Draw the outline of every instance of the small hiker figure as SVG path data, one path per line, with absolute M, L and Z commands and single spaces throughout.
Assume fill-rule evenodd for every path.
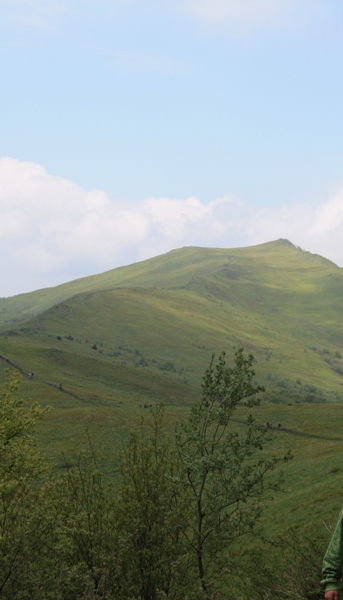
M 61 382 L 59 385 L 59 390 L 62 391 L 63 391 L 63 388 Z
M 278 424 L 278 429 L 281 429 L 281 423 Z
M 33 372 L 29 372 L 27 376 L 28 379 L 31 379 L 34 375 L 34 373 Z

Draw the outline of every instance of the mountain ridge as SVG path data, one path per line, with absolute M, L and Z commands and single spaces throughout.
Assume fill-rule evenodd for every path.
M 94 374 L 93 361 L 103 374 L 98 386 L 103 396 L 108 399 L 121 396 L 110 371 L 123 366 L 133 381 L 149 372 L 162 391 L 164 385 L 177 387 L 181 384 L 199 388 L 202 375 L 212 353 L 226 350 L 231 361 L 236 348 L 241 346 L 254 353 L 260 380 L 268 389 L 267 397 L 274 402 L 297 401 L 313 402 L 343 400 L 343 328 L 342 321 L 343 270 L 327 260 L 301 250 L 288 241 L 282 240 L 239 249 L 212 249 L 188 247 L 145 261 L 86 278 L 53 288 L 32 293 L 23 299 L 27 304 L 16 305 L 16 297 L 6 314 L 6 302 L 2 314 L 1 354 L 24 371 L 40 372 L 43 381 L 55 385 L 60 379 L 66 382 L 71 392 L 81 399 L 92 384 L 85 369 Z M 149 397 L 148 387 L 142 385 L 146 391 L 146 401 Z
M 102 273 L 76 279 L 53 287 L 45 288 L 7 298 L 0 298 L 0 327 L 9 323 L 17 322 L 38 314 L 57 303 L 62 302 L 77 294 L 93 291 L 99 291 L 113 289 L 119 287 L 158 287 L 162 286 L 173 287 L 183 285 L 196 275 L 200 267 L 201 273 L 210 272 L 217 260 L 230 261 L 221 265 L 227 269 L 238 254 L 242 257 L 246 254 L 251 257 L 264 256 L 275 261 L 275 253 L 280 261 L 280 255 L 284 249 L 288 252 L 287 257 L 294 262 L 294 254 L 296 255 L 298 264 L 300 255 L 306 263 L 310 260 L 333 269 L 338 273 L 343 273 L 342 269 L 324 257 L 304 251 L 288 240 L 282 239 L 250 247 L 229 249 L 215 248 L 207 248 L 188 246 L 170 251 L 164 254 L 132 264 L 115 268 Z M 176 278 L 172 276 L 171 271 L 177 270 Z M 193 270 L 192 277 L 189 273 L 189 268 Z M 283 268 L 280 263 L 276 268 Z

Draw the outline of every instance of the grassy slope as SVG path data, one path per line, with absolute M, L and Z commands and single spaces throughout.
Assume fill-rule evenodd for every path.
M 25 372 L 32 371 L 36 374 L 32 381 L 23 378 L 22 395 L 55 406 L 40 430 L 40 438 L 57 464 L 61 464 L 60 449 L 71 452 L 85 440 L 84 427 L 88 427 L 105 457 L 108 473 L 115 469 L 117 448 L 129 427 L 139 424 L 142 414 L 148 414 L 139 405 L 165 399 L 169 426 L 187 412 L 189 404 L 197 398 L 202 374 L 213 351 L 227 350 L 230 361 L 236 348 L 242 344 L 255 355 L 258 381 L 266 385 L 269 399 L 283 400 L 285 404 L 277 405 L 264 402 L 257 412 L 259 421 L 281 422 L 284 430 L 276 433 L 276 443 L 282 447 L 291 447 L 295 455 L 294 461 L 285 467 L 287 495 L 279 497 L 270 509 L 273 533 L 278 533 L 286 524 L 301 525 L 313 521 L 336 516 L 342 497 L 340 478 L 342 471 L 340 453 L 343 442 L 343 404 L 297 404 L 294 400 L 296 393 L 302 397 L 308 393 L 306 386 L 315 386 L 318 390 L 311 397 L 334 401 L 341 399 L 343 378 L 336 369 L 343 365 L 342 297 L 343 283 L 342 270 L 325 259 L 301 251 L 284 240 L 251 248 L 229 250 L 186 248 L 148 261 L 54 288 L 3 300 L 2 317 L 21 318 L 25 311 L 35 317 L 11 327 L 1 338 L 1 355 L 19 366 Z M 58 391 L 58 382 L 63 382 L 64 393 Z M 96 342 L 98 350 L 91 349 Z
M 278 494 L 268 508 L 265 520 L 270 535 L 281 535 L 287 528 L 292 527 L 310 529 L 314 524 L 318 533 L 326 533 L 325 521 L 329 527 L 334 525 L 343 504 L 342 476 L 343 472 L 342 456 L 343 442 L 343 405 L 330 405 L 320 404 L 315 407 L 307 404 L 292 405 L 292 407 L 263 404 L 256 409 L 256 419 L 262 423 L 266 421 L 272 422 L 273 426 L 282 423 L 282 429 L 274 431 L 275 447 L 284 451 L 290 448 L 293 454 L 293 460 L 281 467 L 284 473 L 284 493 Z
M 0 325 L 17 321 L 40 313 L 50 307 L 77 294 L 112 289 L 119 287 L 164 287 L 169 288 L 187 285 L 193 278 L 209 275 L 221 269 L 225 270 L 228 277 L 236 278 L 243 269 L 252 281 L 273 286 L 274 275 L 277 271 L 277 281 L 284 275 L 286 283 L 299 285 L 299 275 L 311 276 L 312 272 L 315 277 L 325 275 L 332 280 L 333 290 L 338 280 L 342 281 L 342 269 L 322 257 L 299 250 L 286 240 L 276 241 L 253 247 L 233 249 L 215 249 L 187 247 L 144 261 L 96 275 L 79 279 L 54 287 L 12 297 L 0 299 Z M 309 292 L 313 289 L 309 281 Z M 324 285 L 329 283 L 325 280 Z
M 108 290 L 118 287 L 177 287 L 187 284 L 191 278 L 199 274 L 209 273 L 224 261 L 231 259 L 231 251 L 227 250 L 186 247 L 180 250 L 175 250 L 161 256 L 96 275 L 78 279 L 52 288 L 48 288 L 29 293 L 7 298 L 0 299 L 0 326 L 15 322 L 40 313 L 53 305 L 77 294 L 102 290 Z
M 108 285 L 112 273 L 112 290 L 80 293 L 54 305 L 27 322 L 12 329 L 2 340 L 2 354 L 26 371 L 33 371 L 50 383 L 61 381 L 77 395 L 97 395 L 95 388 L 103 388 L 100 395 L 114 394 L 113 376 L 105 374 L 123 365 L 133 370 L 129 380 L 144 379 L 147 372 L 162 380 L 162 389 L 168 376 L 172 385 L 189 383 L 199 387 L 202 374 L 212 353 L 226 349 L 230 358 L 240 344 L 254 353 L 259 381 L 267 385 L 271 397 L 281 399 L 312 393 L 313 399 L 341 400 L 343 373 L 343 334 L 341 298 L 343 287 L 342 270 L 324 259 L 299 250 L 287 242 L 281 241 L 252 248 L 228 250 L 186 248 L 142 263 L 142 273 L 137 264 L 105 274 Z M 93 363 L 103 373 L 95 387 L 89 377 Z M 133 287 L 117 287 L 119 280 Z M 90 287 L 94 286 L 94 278 L 88 278 Z M 97 351 L 91 350 L 94 343 L 99 347 Z M 318 389 L 313 396 L 311 386 Z

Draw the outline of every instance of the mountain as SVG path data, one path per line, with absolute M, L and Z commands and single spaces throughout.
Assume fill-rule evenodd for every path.
M 255 355 L 257 375 L 263 383 L 279 392 L 306 393 L 309 401 L 318 393 L 327 399 L 340 396 L 343 370 L 343 327 L 341 323 L 341 301 L 343 289 L 343 271 L 328 260 L 301 250 L 286 240 L 278 241 L 248 248 L 230 249 L 184 248 L 138 263 L 54 287 L 1 300 L 0 318 L 2 355 L 25 371 L 49 372 L 51 380 L 68 379 L 69 370 L 79 373 L 77 379 L 84 377 L 84 371 L 93 372 L 96 358 L 97 369 L 124 367 L 138 369 L 141 378 L 146 370 L 156 375 L 169 374 L 174 385 L 177 380 L 197 385 L 212 353 L 226 350 L 231 358 L 239 345 Z
M 295 279 L 303 273 L 308 274 L 311 269 L 320 277 L 326 272 L 340 276 L 342 270 L 327 259 L 302 251 L 287 240 L 280 240 L 248 248 L 222 249 L 187 247 L 169 252 L 163 255 L 124 267 L 117 268 L 104 273 L 78 279 L 55 287 L 43 289 L 7 298 L 0 298 L 0 326 L 22 320 L 40 313 L 50 307 L 75 295 L 86 292 L 95 292 L 114 289 L 120 287 L 137 287 L 150 288 L 154 287 L 177 288 L 188 284 L 197 277 L 210 275 L 224 269 L 227 275 L 238 276 L 238 272 L 249 279 L 249 265 L 258 270 L 257 275 L 265 271 L 264 277 L 270 275 L 275 268 L 279 270 L 279 278 L 287 277 L 293 268 Z
M 163 397 L 169 402 L 178 404 L 186 394 L 193 400 L 200 385 L 202 375 L 212 354 L 225 350 L 231 362 L 235 351 L 240 345 L 254 354 L 258 382 L 267 387 L 266 398 L 274 402 L 316 402 L 342 400 L 343 368 L 343 333 L 342 316 L 343 270 L 328 260 L 301 250 L 285 239 L 248 248 L 230 249 L 184 248 L 138 263 L 54 287 L 1 300 L 1 355 L 25 373 L 34 371 L 36 387 L 40 384 L 39 398 L 56 392 L 59 383 L 82 402 L 102 402 L 123 401 L 145 403 Z

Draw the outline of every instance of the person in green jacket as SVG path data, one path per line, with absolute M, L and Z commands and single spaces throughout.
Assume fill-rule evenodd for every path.
M 331 540 L 323 560 L 323 578 L 321 582 L 324 586 L 325 592 L 325 600 L 339 600 L 338 587 L 338 582 L 342 576 L 343 560 L 343 509 L 339 516 L 338 521 Z

